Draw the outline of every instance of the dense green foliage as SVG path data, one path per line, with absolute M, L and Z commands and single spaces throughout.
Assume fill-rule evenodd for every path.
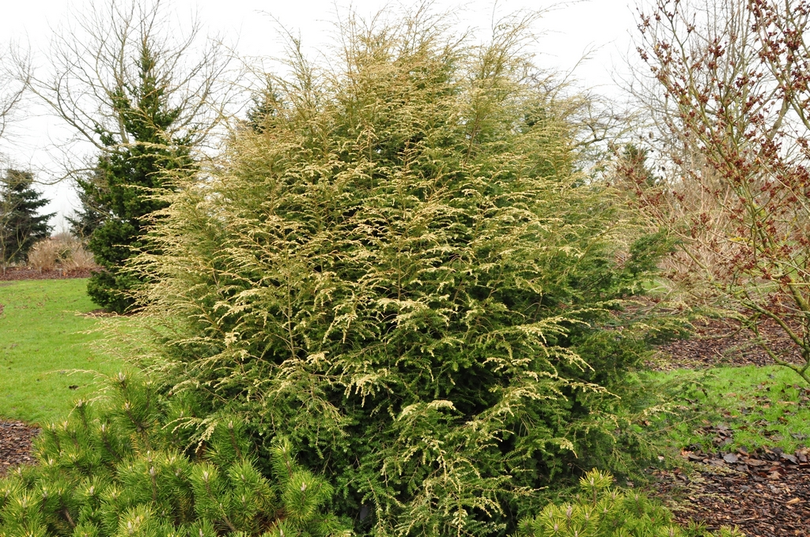
M 131 293 L 142 284 L 139 276 L 126 269 L 125 262 L 136 253 L 149 249 L 145 242 L 145 217 L 166 205 L 155 198 L 156 191 L 166 187 L 168 172 L 190 166 L 189 147 L 184 140 L 170 139 L 166 133 L 182 110 L 171 107 L 166 98 L 167 89 L 171 81 L 165 74 L 157 71 L 157 63 L 151 43 L 145 42 L 138 60 L 139 86 L 134 88 L 120 87 L 110 96 L 120 121 L 121 132 L 102 131 L 99 127 L 102 142 L 108 149 L 99 158 L 95 175 L 77 181 L 83 208 L 76 219 L 79 225 L 93 227 L 88 246 L 102 270 L 94 274 L 88 284 L 88 292 L 95 303 L 121 314 L 135 303 Z
M 81 207 L 74 211 L 73 216 L 67 218 L 71 234 L 86 241 L 92 234 L 104 221 L 109 212 L 109 208 L 105 206 L 105 202 L 108 197 L 104 193 L 105 175 L 99 167 L 94 170 L 76 179 L 76 192 Z
M 644 345 L 615 315 L 616 300 L 637 291 L 657 242 L 649 239 L 630 248 L 617 239 L 627 235 L 610 190 L 576 174 L 575 125 L 520 51 L 526 35 L 522 23 L 500 25 L 492 42 L 479 47 L 444 33 L 440 22 L 420 15 L 394 26 L 367 28 L 351 23 L 344 28 L 344 50 L 328 72 L 312 69 L 300 55 L 291 58 L 292 78 L 276 78 L 251 126 L 235 132 L 228 151 L 210 175 L 170 195 L 153 234 L 161 256 L 142 256 L 150 281 L 151 312 L 167 320 L 165 378 L 174 391 L 191 393 L 207 404 L 205 421 L 188 418 L 188 426 L 214 424 L 220 414 L 241 416 L 257 438 L 289 437 L 305 466 L 328 477 L 338 490 L 337 514 L 355 518 L 355 531 L 380 535 L 502 535 L 514 529 L 519 516 L 543 506 L 535 491 L 579 468 L 608 463 L 629 430 L 615 414 L 625 394 L 623 373 L 641 360 Z
M 4 265 L 12 262 L 23 261 L 34 243 L 49 236 L 51 229 L 47 222 L 56 214 L 38 214 L 40 209 L 48 204 L 48 200 L 42 198 L 42 194 L 33 188 L 33 173 L 9 169 L 0 183 L 0 262 Z
M 188 439 L 170 420 L 189 411 L 188 401 L 160 396 L 152 383 L 120 373 L 112 378 L 104 403 L 93 405 L 80 402 L 68 420 L 44 429 L 38 442 L 39 467 L 19 467 L 14 475 L 0 482 L 0 534 L 8 537 L 58 535 L 88 536 L 213 537 L 226 533 L 233 535 L 263 535 L 267 537 L 346 535 L 336 517 L 322 512 L 332 493 L 332 487 L 297 464 L 289 442 L 277 437 L 266 452 L 266 472 L 260 471 L 256 455 L 238 422 L 230 421 L 213 430 L 209 440 L 198 444 L 196 450 L 187 450 Z
M 194 416 L 199 408 L 193 397 L 163 392 L 147 378 L 120 373 L 110 377 L 105 393 L 92 402 L 80 401 L 68 420 L 46 427 L 37 441 L 38 467 L 18 467 L 10 476 L 0 481 L 0 536 L 73 536 L 214 537 L 219 535 L 276 537 L 293 536 L 350 536 L 349 521 L 328 513 L 335 488 L 297 463 L 289 440 L 277 436 L 265 446 L 251 442 L 241 420 L 222 420 L 208 431 L 204 439 L 194 440 L 193 433 L 183 426 L 183 417 Z M 592 470 L 580 479 L 581 492 L 564 505 L 547 504 L 537 516 L 522 520 L 516 537 L 637 536 L 685 537 L 738 536 L 737 532 L 723 528 L 717 535 L 697 526 L 684 530 L 672 524 L 670 512 L 640 493 L 611 488 L 612 476 Z
M 537 517 L 522 520 L 518 537 L 686 537 L 696 537 L 714 535 L 698 526 L 685 531 L 672 522 L 670 513 L 657 502 L 637 492 L 611 489 L 612 475 L 592 470 L 580 479 L 580 492 L 571 503 L 558 505 L 548 504 Z M 722 537 L 742 537 L 742 533 L 735 529 L 723 528 L 716 535 Z

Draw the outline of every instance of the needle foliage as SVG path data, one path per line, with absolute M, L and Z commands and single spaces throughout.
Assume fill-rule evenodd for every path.
M 502 535 L 514 530 L 520 514 L 536 512 L 544 504 L 535 492 L 577 468 L 606 462 L 621 440 L 616 414 L 625 371 L 640 361 L 641 345 L 631 330 L 605 330 L 619 298 L 634 294 L 651 265 L 654 239 L 630 245 L 609 190 L 577 173 L 577 123 L 524 51 L 528 20 L 499 23 L 486 45 L 450 34 L 440 21 L 419 10 L 390 24 L 380 19 L 367 26 L 353 19 L 343 25 L 340 51 L 323 67 L 309 64 L 294 42 L 287 75 L 274 77 L 250 123 L 235 131 L 225 155 L 205 179 L 178 185 L 156 223 L 154 236 L 160 256 L 141 256 L 151 312 L 164 320 L 165 374 L 174 392 L 192 391 L 213 416 L 196 422 L 201 427 L 214 423 L 219 412 L 243 417 L 257 439 L 290 438 L 302 464 L 336 486 L 335 514 L 352 518 L 359 535 Z M 631 252 L 620 265 L 617 252 Z
M 107 149 L 99 158 L 94 176 L 79 180 L 78 184 L 85 206 L 78 220 L 94 226 L 87 245 L 102 270 L 94 272 L 88 283 L 88 294 L 95 303 L 111 311 L 124 314 L 133 304 L 132 294 L 141 283 L 136 275 L 124 268 L 125 263 L 140 250 L 150 248 L 144 241 L 146 235 L 145 220 L 149 214 L 162 207 L 162 203 L 152 198 L 152 192 L 166 187 L 167 174 L 171 169 L 180 174 L 191 166 L 189 139 L 173 138 L 167 133 L 183 110 L 171 107 L 166 93 L 171 84 L 164 74 L 159 72 L 158 53 L 153 50 L 154 44 L 144 41 L 137 64 L 138 86 L 134 88 L 120 87 L 111 92 L 110 98 L 119 121 L 120 132 L 99 130 L 101 141 Z
M 298 466 L 289 442 L 278 436 L 270 447 L 267 471 L 262 473 L 240 422 L 227 419 L 212 432 L 210 439 L 189 450 L 188 435 L 173 425 L 173 419 L 190 409 L 189 400 L 163 395 L 150 380 L 121 373 L 110 378 L 105 398 L 92 402 L 80 401 L 68 419 L 44 428 L 37 442 L 38 466 L 20 466 L 8 477 L 0 480 L 0 536 L 144 537 L 215 537 L 219 535 L 278 537 L 294 535 L 344 537 L 350 533 L 338 519 L 324 510 L 334 490 L 321 478 Z

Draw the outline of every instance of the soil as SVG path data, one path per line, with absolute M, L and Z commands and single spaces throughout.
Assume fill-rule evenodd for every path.
M 765 449 L 756 452 L 706 453 L 684 450 L 681 455 L 690 463 L 683 468 L 654 471 L 655 483 L 650 490 L 671 508 L 676 520 L 683 526 L 695 521 L 713 530 L 723 525 L 736 526 L 748 537 L 810 537 L 810 450 L 803 448 L 793 453 Z M 773 363 L 771 358 L 754 344 L 751 338 L 732 323 L 712 319 L 696 325 L 695 337 L 674 342 L 660 348 L 662 359 L 650 364 L 654 368 L 660 369 L 709 367 L 717 365 L 768 365 Z M 0 421 L 0 477 L 18 464 L 34 464 L 31 443 L 40 430 L 20 422 Z M 13 270 L 0 275 L 0 279 L 23 279 L 55 277 L 87 277 L 86 273 L 80 275 Z M 763 335 L 774 343 L 786 343 L 782 348 L 791 348 L 776 326 L 766 326 Z M 720 426 L 709 426 L 712 433 L 721 436 L 729 433 Z M 784 357 L 788 359 L 798 359 L 797 355 Z
M 3 477 L 8 471 L 17 466 L 23 464 L 34 464 L 35 462 L 32 452 L 32 442 L 39 432 L 39 428 L 29 426 L 24 423 L 17 421 L 0 421 L 0 477 Z
M 49 279 L 85 278 L 91 275 L 91 269 L 63 270 L 64 269 L 43 270 L 33 269 L 25 267 L 11 267 L 4 271 L 0 270 L 0 281 L 34 280 Z

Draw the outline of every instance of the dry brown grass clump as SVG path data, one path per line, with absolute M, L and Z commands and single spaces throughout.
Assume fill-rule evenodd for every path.
M 39 271 L 47 271 L 59 269 L 68 271 L 92 269 L 97 267 L 92 255 L 84 246 L 80 240 L 67 233 L 59 233 L 34 245 L 28 253 L 28 266 Z

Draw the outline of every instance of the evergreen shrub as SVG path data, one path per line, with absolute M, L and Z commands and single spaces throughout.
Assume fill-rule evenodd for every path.
M 206 174 L 168 194 L 152 235 L 159 256 L 141 255 L 151 313 L 164 320 L 165 379 L 174 392 L 192 394 L 205 404 L 206 419 L 186 418 L 184 424 L 204 431 L 222 414 L 242 417 L 255 439 L 289 438 L 305 468 L 326 476 L 336 488 L 336 514 L 353 518 L 356 532 L 379 535 L 503 535 L 515 530 L 518 518 L 545 505 L 538 491 L 581 469 L 604 464 L 620 450 L 626 428 L 616 413 L 628 393 L 623 375 L 645 356 L 640 335 L 616 314 L 620 299 L 638 293 L 650 270 L 649 253 L 659 246 L 650 239 L 631 248 L 623 216 L 609 188 L 577 172 L 577 123 L 523 50 L 528 38 L 525 20 L 498 24 L 491 42 L 480 46 L 447 33 L 442 22 L 421 11 L 396 23 L 365 26 L 351 19 L 343 28 L 342 51 L 325 66 L 310 66 L 301 52 L 291 55 L 289 77 L 273 77 L 258 112 L 234 133 L 224 157 Z M 633 252 L 625 264 L 618 252 Z
M 518 537 L 696 537 L 716 535 L 720 537 L 742 537 L 740 530 L 723 527 L 715 534 L 695 525 L 685 530 L 673 523 L 671 513 L 657 502 L 636 491 L 630 490 L 610 489 L 614 478 L 608 473 L 592 470 L 580 479 L 580 492 L 571 502 L 559 505 L 548 504 L 537 517 L 521 520 Z
M 63 536 L 86 537 L 118 536 L 169 537 L 215 537 L 222 534 L 249 536 L 330 536 L 349 535 L 345 525 L 327 511 L 333 489 L 328 483 L 297 464 L 290 443 L 277 436 L 265 454 L 268 464 L 259 465 L 257 454 L 239 421 L 227 420 L 210 432 L 209 440 L 189 445 L 189 436 L 173 426 L 173 419 L 194 407 L 181 397 L 168 398 L 160 394 L 152 382 L 123 374 L 112 379 L 110 392 L 104 403 L 79 403 L 68 420 L 45 428 L 37 442 L 38 467 L 20 467 L 10 476 L 0 481 L 0 535 L 6 537 Z

